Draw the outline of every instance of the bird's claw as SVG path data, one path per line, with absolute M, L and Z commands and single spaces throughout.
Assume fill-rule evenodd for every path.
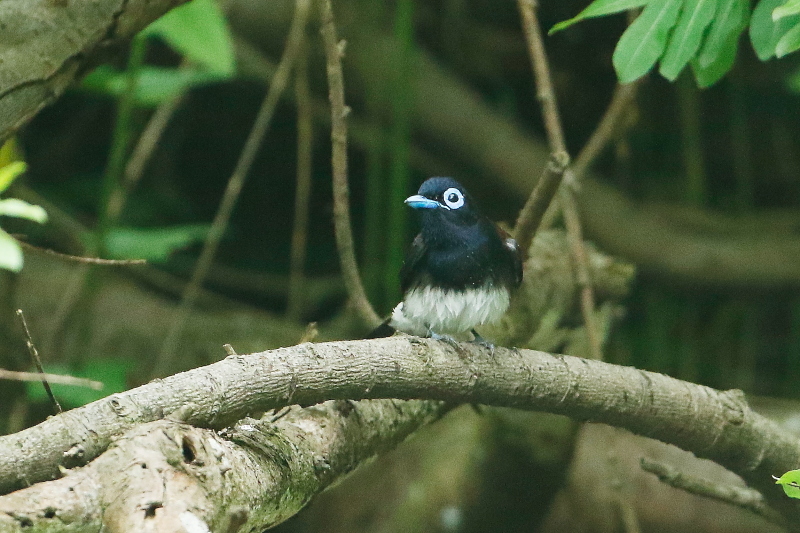
M 492 356 L 494 355 L 495 347 L 494 343 L 488 341 L 478 334 L 478 332 L 473 329 L 471 331 L 474 337 L 471 342 L 478 345 L 489 349 Z

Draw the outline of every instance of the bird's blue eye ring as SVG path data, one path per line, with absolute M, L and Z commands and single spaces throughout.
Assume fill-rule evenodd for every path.
M 462 192 L 458 189 L 454 187 L 449 188 L 443 193 L 442 198 L 446 206 L 450 209 L 457 209 L 463 206 L 465 202 L 464 196 Z

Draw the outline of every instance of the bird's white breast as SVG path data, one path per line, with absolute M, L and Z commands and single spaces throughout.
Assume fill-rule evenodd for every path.
M 455 335 L 466 332 L 477 326 L 498 320 L 509 307 L 510 300 L 509 291 L 502 287 L 482 286 L 484 287 L 455 290 L 433 287 L 418 287 L 407 292 L 403 301 L 396 306 L 392 314 L 391 325 L 399 330 L 413 335 L 424 336 L 431 332 L 446 335 Z

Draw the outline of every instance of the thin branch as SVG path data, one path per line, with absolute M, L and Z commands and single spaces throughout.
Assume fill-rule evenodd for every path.
M 160 104 L 149 119 L 128 159 L 124 169 L 120 186 L 114 189 L 108 199 L 106 209 L 108 218 L 111 226 L 115 226 L 119 219 L 128 196 L 135 188 L 141 178 L 148 163 L 171 119 L 180 106 L 185 94 L 181 92 Z
M 45 373 L 37 350 L 33 342 L 32 337 L 22 310 L 19 308 L 16 312 L 24 331 L 27 348 L 34 363 L 37 368 L 39 375 L 39 377 L 52 404 L 57 413 L 61 414 L 63 411 L 59 403 L 53 393 Z
M 348 166 L 347 157 L 347 116 L 351 109 L 345 105 L 344 84 L 341 61 L 344 51 L 345 41 L 338 41 L 331 2 L 330 0 L 321 0 L 320 9 L 322 23 L 321 30 L 326 56 L 331 114 L 332 166 L 334 217 L 334 226 L 344 282 L 352 303 L 361 319 L 369 326 L 378 325 L 380 319 L 368 300 L 359 274 L 352 234 L 349 206 Z
M 50 383 L 76 386 L 88 388 L 95 390 L 102 390 L 104 386 L 103 382 L 73 376 L 58 374 L 25 372 L 0 369 L 0 379 L 28 382 L 41 381 L 44 379 Z
M 559 189 L 564 174 L 569 163 L 569 158 L 564 152 L 552 154 L 545 167 L 544 172 L 538 181 L 531 194 L 528 198 L 517 219 L 513 234 L 520 248 L 521 257 L 527 258 L 533 238 L 539 228 L 553 198 Z
M 301 48 L 308 16 L 310 0 L 296 0 L 295 12 L 281 61 L 252 127 L 235 168 L 229 180 L 191 279 L 184 292 L 181 302 L 169 331 L 166 337 L 153 371 L 153 376 L 161 375 L 171 367 L 186 322 L 215 256 L 248 173 L 272 119 L 277 104 L 289 80 L 292 67 Z
M 307 240 L 309 220 L 309 208 L 311 192 L 313 146 L 313 115 L 308 80 L 308 46 L 304 45 L 299 57 L 295 75 L 295 92 L 297 115 L 297 177 L 294 208 L 294 219 L 291 246 L 290 271 L 288 292 L 287 315 L 294 320 L 299 320 L 304 307 L 306 290 L 304 271 L 307 252 Z
M 568 181 L 576 182 L 568 164 L 569 159 L 554 91 L 550 75 L 548 62 L 536 12 L 536 0 L 518 0 L 518 6 L 522 20 L 536 81 L 537 94 L 541 107 L 552 157 L 566 162 L 563 172 L 554 174 L 552 186 L 547 188 L 547 192 L 553 191 L 549 198 L 541 194 L 536 207 L 537 212 L 545 207 L 537 222 L 537 226 L 558 189 L 562 177 L 566 176 Z M 594 319 L 594 298 L 583 241 L 580 220 L 572 189 L 563 189 L 561 196 L 561 204 L 565 212 L 572 253 L 581 290 L 581 309 L 593 359 L 602 359 L 602 343 Z M 523 237 L 532 239 L 535 232 L 523 225 Z M 530 242 L 522 242 L 519 247 L 527 252 Z M 534 216 L 523 218 L 524 212 L 517 221 L 534 220 Z M 536 204 L 532 197 L 525 206 Z M 536 186 L 531 196 L 535 195 L 540 187 Z
M 65 254 L 49 249 L 42 248 L 31 244 L 17 238 L 15 240 L 25 249 L 67 261 L 85 264 L 108 266 L 122 266 L 143 265 L 147 264 L 147 260 L 141 259 L 115 260 L 92 257 L 84 257 Z
M 584 321 L 586 333 L 589 345 L 589 352 L 592 359 L 600 360 L 603 358 L 602 347 L 603 341 L 594 314 L 594 291 L 588 264 L 588 256 L 585 249 L 577 206 L 572 191 L 567 188 L 561 188 L 559 199 L 563 208 L 564 217 L 570 249 L 576 271 L 576 280 L 581 296 L 580 300 L 582 316 Z
M 583 177 L 591 165 L 603 151 L 610 141 L 619 135 L 619 131 L 630 105 L 634 102 L 641 81 L 639 80 L 629 84 L 620 84 L 616 86 L 610 102 L 594 131 L 573 162 L 571 169 L 575 179 L 578 180 Z
M 773 508 L 767 504 L 762 494 L 756 490 L 745 487 L 719 484 L 693 475 L 681 472 L 677 469 L 666 464 L 642 457 L 639 464 L 643 470 L 655 474 L 661 482 L 690 493 L 720 501 L 746 510 L 782 527 L 787 527 L 786 519 Z
M 548 142 L 553 153 L 568 153 L 565 142 L 554 89 L 551 79 L 549 66 L 540 27 L 536 13 L 536 0 L 518 0 L 517 3 L 523 23 L 523 28 L 529 49 L 529 53 L 535 78 L 538 99 L 541 106 Z

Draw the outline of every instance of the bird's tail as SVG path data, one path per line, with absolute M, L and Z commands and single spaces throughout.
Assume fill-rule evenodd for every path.
M 390 325 L 391 317 L 389 317 L 382 323 L 378 326 L 370 333 L 363 338 L 367 339 L 371 339 L 388 337 L 392 336 L 396 332 L 395 328 Z

